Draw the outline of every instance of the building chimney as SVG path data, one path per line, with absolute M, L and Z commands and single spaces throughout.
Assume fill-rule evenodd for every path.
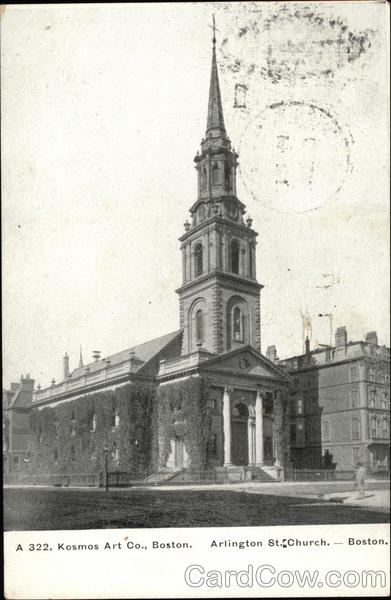
M 63 372 L 64 380 L 66 380 L 69 375 L 69 357 L 67 353 L 68 352 L 66 352 L 63 358 Z
M 376 331 L 373 331 L 366 333 L 365 340 L 365 342 L 370 344 L 377 345 L 378 345 L 378 338 L 377 333 Z
M 273 362 L 277 362 L 279 359 L 277 355 L 276 345 L 272 345 L 270 346 L 268 346 L 266 352 L 266 357 Z
M 342 346 L 347 344 L 347 331 L 345 326 L 341 326 L 343 327 L 338 327 L 335 334 L 335 345 L 338 346 Z
M 310 353 L 310 341 L 308 337 L 309 336 L 306 336 L 305 343 L 305 353 L 307 357 Z

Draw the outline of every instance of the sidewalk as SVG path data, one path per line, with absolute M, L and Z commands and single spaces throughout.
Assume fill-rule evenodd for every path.
M 340 501 L 345 505 L 365 507 L 366 508 L 374 508 L 389 511 L 390 507 L 390 489 L 383 489 L 381 490 L 365 490 L 363 498 L 358 498 L 358 494 L 356 490 L 353 493 L 349 492 L 346 494 L 336 493 L 326 494 L 323 498 L 332 501 Z

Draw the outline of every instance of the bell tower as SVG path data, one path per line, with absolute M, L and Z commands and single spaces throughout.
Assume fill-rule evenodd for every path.
M 180 303 L 180 327 L 184 329 L 182 354 L 187 354 L 200 347 L 212 353 L 220 354 L 248 344 L 260 350 L 260 291 L 263 286 L 256 281 L 256 238 L 258 234 L 252 228 L 252 219 L 245 216 L 245 205 L 236 197 L 236 176 L 238 157 L 226 133 L 217 68 L 215 29 L 214 25 L 212 60 L 206 132 L 199 151 L 194 159 L 198 182 L 197 199 L 190 209 L 191 221 L 185 223 L 185 233 L 180 237 L 182 256 L 182 285 L 177 291 Z

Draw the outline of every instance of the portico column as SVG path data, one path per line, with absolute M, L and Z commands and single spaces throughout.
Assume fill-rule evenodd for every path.
M 264 449 L 263 426 L 263 398 L 259 389 L 257 392 L 255 409 L 256 417 L 255 425 L 256 429 L 256 465 L 263 465 L 264 459 Z
M 254 427 L 253 418 L 249 415 L 248 422 L 248 462 L 249 466 L 254 465 L 254 459 L 255 461 L 254 452 Z
M 229 387 L 227 385 L 224 389 L 223 402 L 223 419 L 224 441 L 224 466 L 228 466 L 232 464 L 231 459 L 231 411 L 230 400 L 231 400 Z

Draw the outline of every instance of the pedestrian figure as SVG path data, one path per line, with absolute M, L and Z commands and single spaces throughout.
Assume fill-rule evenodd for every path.
M 357 465 L 356 476 L 356 481 L 358 493 L 357 494 L 358 499 L 360 499 L 364 498 L 365 475 L 366 473 L 365 468 L 362 462 L 360 460 Z

